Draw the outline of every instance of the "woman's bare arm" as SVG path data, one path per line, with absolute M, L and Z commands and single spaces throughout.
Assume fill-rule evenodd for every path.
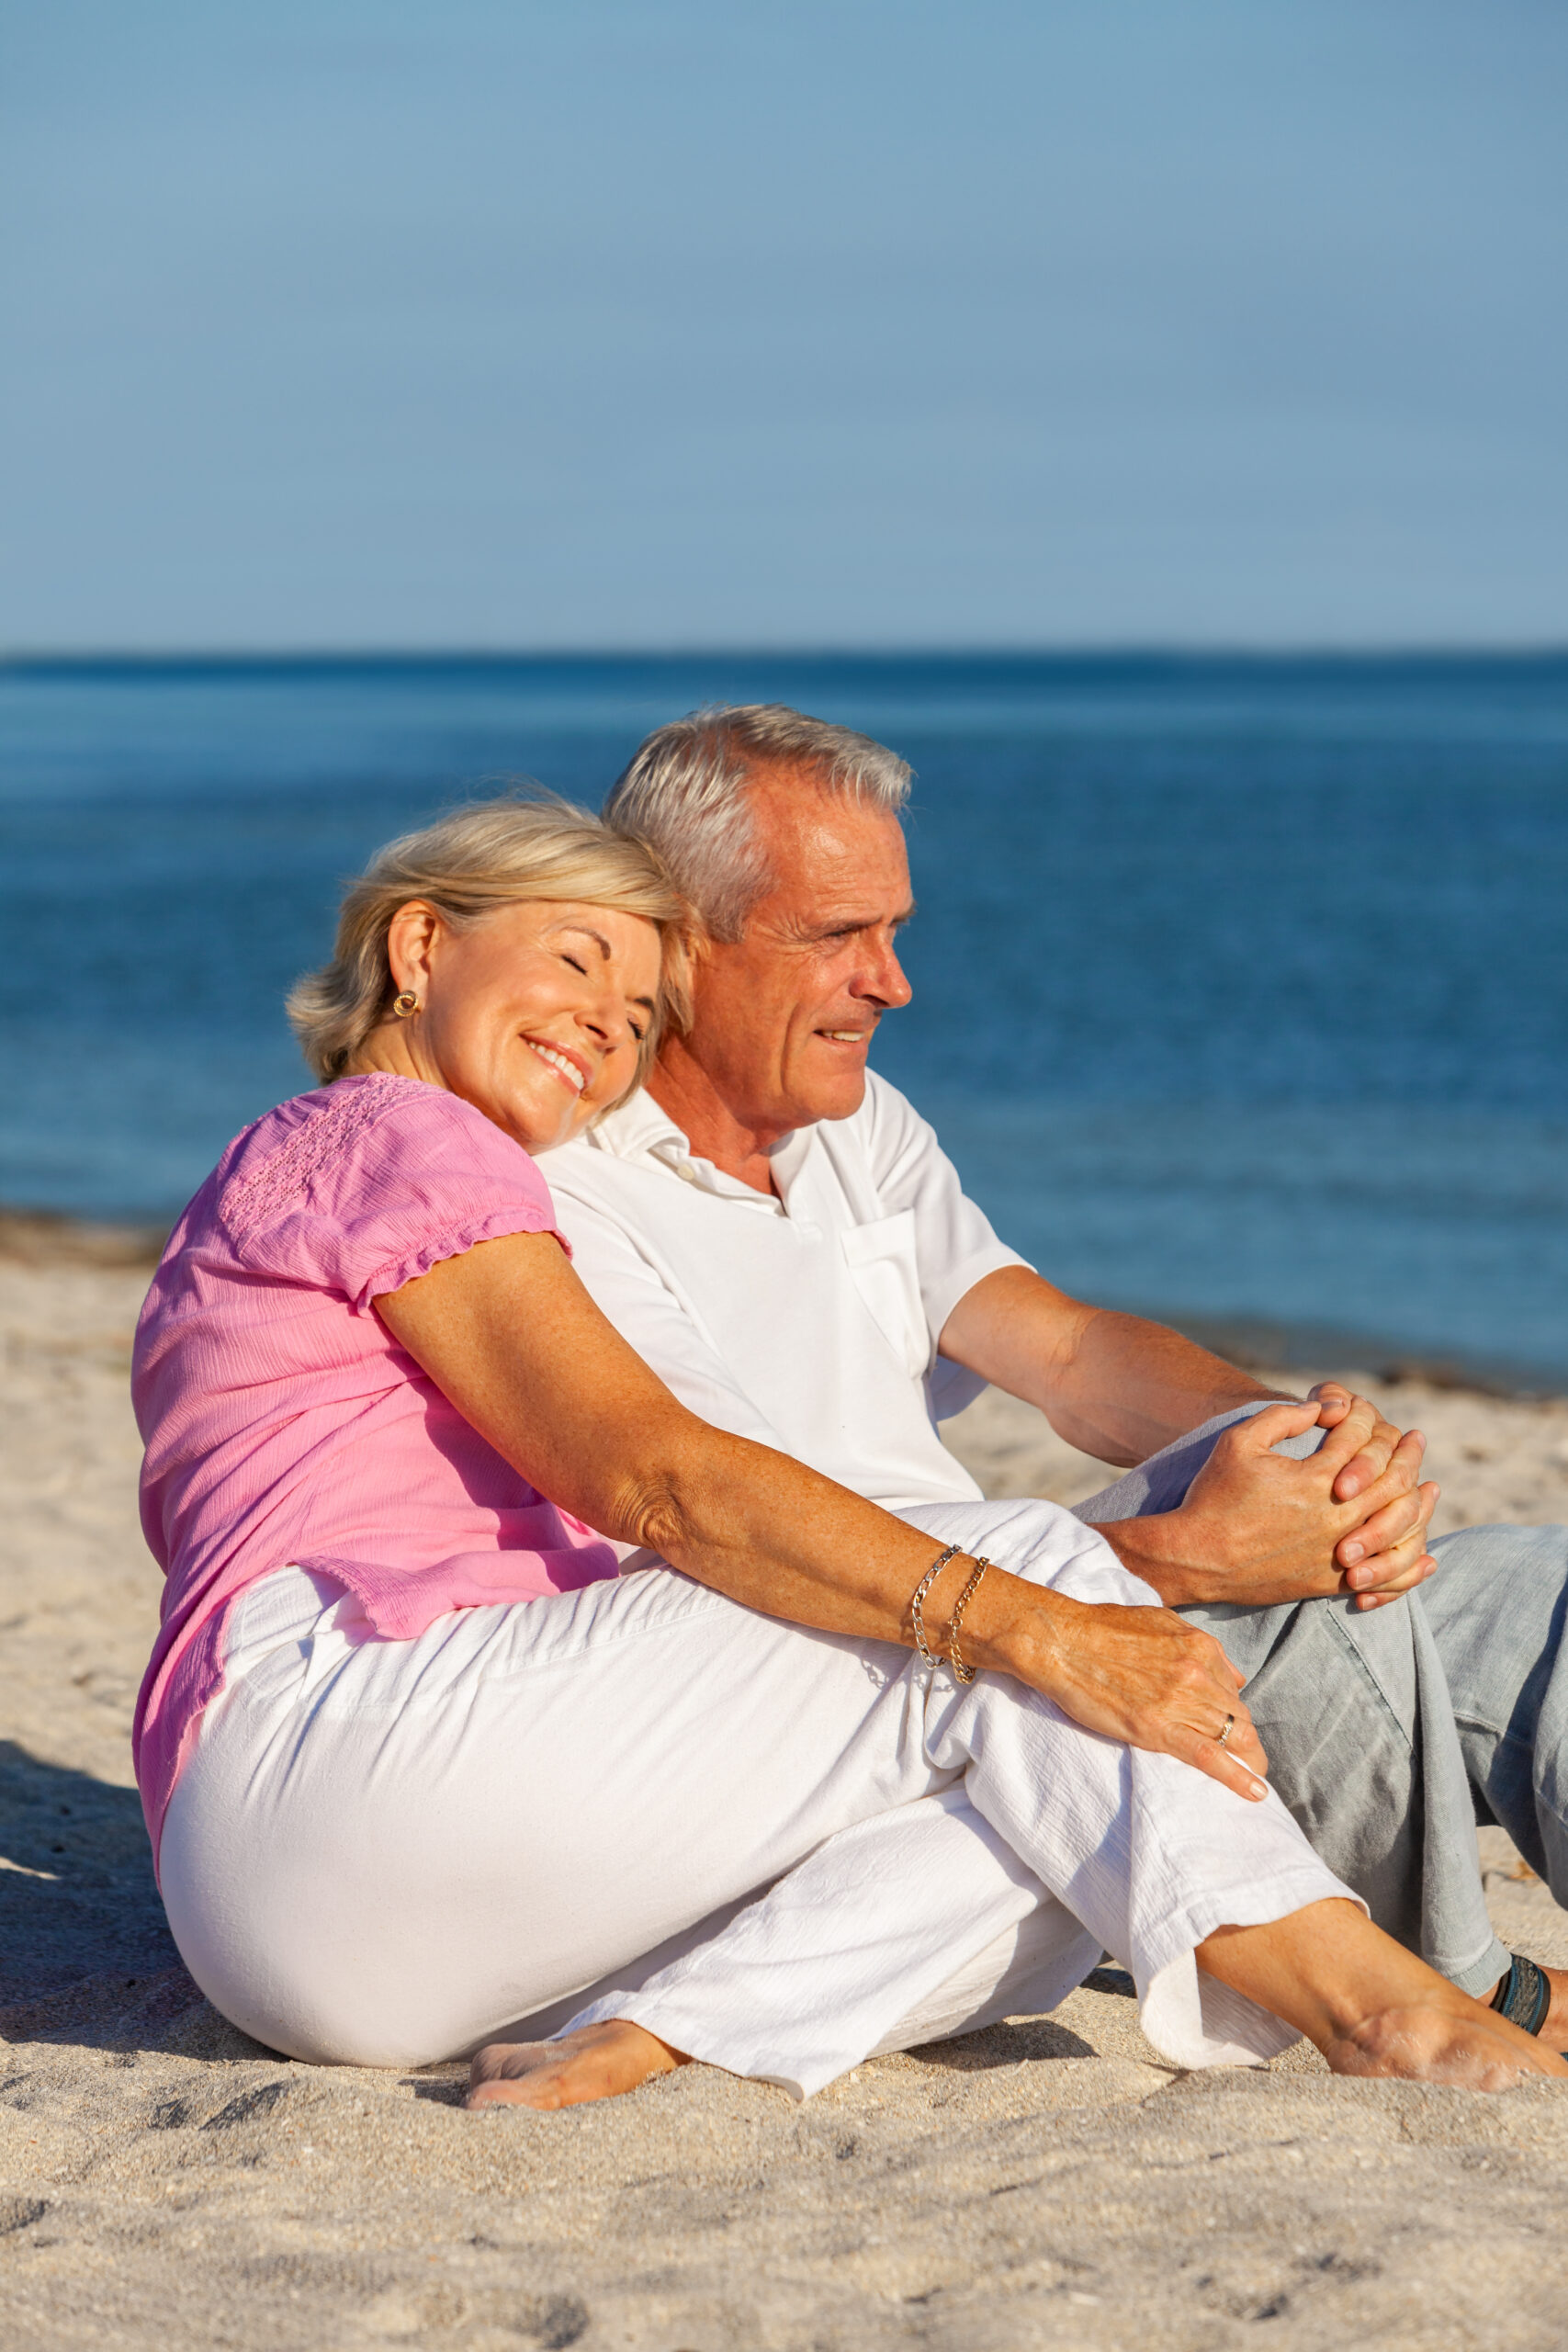
M 386 1326 L 475 1429 L 540 1492 L 603 1532 L 654 1551 L 705 1585 L 761 1611 L 814 1628 L 912 1646 L 908 1599 L 934 1557 L 933 1539 L 781 1453 L 716 1430 L 684 1408 L 599 1312 L 552 1236 L 532 1234 L 482 1243 L 375 1303 Z M 999 1563 L 985 1578 L 964 1619 L 964 1653 L 975 1665 L 1010 1672 L 1052 1697 L 1078 1722 L 1131 1744 L 1177 1754 L 1248 1795 L 1265 1761 L 1238 1694 L 1240 1679 L 1213 1640 L 1164 1610 L 1087 1606 L 1009 1575 Z M 936 1641 L 972 1564 L 958 1559 L 942 1577 L 926 1604 L 927 1625 Z M 1225 1714 L 1236 1719 L 1225 1750 L 1214 1744 Z

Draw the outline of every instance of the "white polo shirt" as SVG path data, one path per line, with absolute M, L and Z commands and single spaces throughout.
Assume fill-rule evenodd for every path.
M 889 1509 L 979 1498 L 980 1488 L 942 1445 L 934 1425 L 976 1396 L 986 1384 L 937 1354 L 938 1337 L 958 1299 L 995 1269 L 1025 1262 L 998 1241 L 984 1214 L 968 1199 L 931 1129 L 896 1089 L 871 1074 L 863 1106 L 851 1118 L 801 1129 L 778 1142 L 770 1156 L 780 1198 L 764 1196 L 694 1155 L 684 1135 L 647 1094 L 637 1095 L 586 1136 L 549 1155 L 544 1168 L 579 1273 L 608 1318 L 685 1404 L 713 1424 L 784 1452 Z

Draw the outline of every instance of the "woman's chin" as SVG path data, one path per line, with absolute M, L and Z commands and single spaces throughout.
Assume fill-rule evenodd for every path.
M 552 1103 L 547 1110 L 532 1106 L 509 1120 L 499 1121 L 529 1155 L 536 1158 L 568 1143 L 586 1125 L 589 1114 L 574 1103 L 558 1110 Z
M 569 1142 L 584 1126 L 592 1114 L 584 1111 L 580 1103 L 567 1099 L 556 1081 L 549 1081 L 553 1093 L 543 1100 L 525 1099 L 479 1087 L 452 1087 L 533 1158 Z
M 536 1122 L 525 1127 L 514 1123 L 508 1130 L 530 1157 L 539 1158 L 570 1140 L 575 1130 L 572 1123 L 563 1123 L 548 1128 L 543 1122 Z

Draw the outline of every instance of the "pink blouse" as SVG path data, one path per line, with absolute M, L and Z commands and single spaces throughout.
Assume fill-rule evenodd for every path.
M 531 1158 L 470 1104 L 429 1084 L 367 1074 L 286 1102 L 237 1136 L 176 1225 L 139 1320 L 132 1392 L 146 1453 L 141 1483 L 142 1528 L 166 1577 L 161 1629 L 138 1702 L 134 1736 L 137 1775 L 156 1856 L 163 1816 L 204 1709 L 222 1684 L 224 1621 L 234 1596 L 270 1570 L 295 1564 L 341 1583 L 383 1636 L 410 1639 L 444 1613 L 469 1605 L 530 1600 L 615 1576 L 618 1560 L 603 1538 L 540 1497 L 466 1421 L 382 1325 L 370 1302 L 481 1241 L 513 1233 L 558 1233 L 548 1190 Z

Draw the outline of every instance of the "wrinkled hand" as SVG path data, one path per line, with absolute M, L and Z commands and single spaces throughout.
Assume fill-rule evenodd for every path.
M 1052 1592 L 1049 1610 L 1032 1615 L 1024 1641 L 1026 1657 L 1012 1668 L 1083 1726 L 1135 1747 L 1173 1755 L 1256 1802 L 1266 1796 L 1267 1759 L 1240 1692 L 1244 1679 L 1217 1641 L 1166 1609 L 1104 1603 L 1084 1604 Z M 1227 1714 L 1235 1718 L 1224 1747 L 1217 1744 Z
M 1425 1539 L 1439 1488 L 1418 1481 L 1425 1441 L 1417 1430 L 1402 1435 L 1367 1401 L 1339 1391 L 1305 1405 L 1273 1405 L 1224 1432 L 1177 1513 L 1102 1530 L 1124 1558 L 1172 1603 L 1225 1601 L 1255 1606 L 1354 1592 L 1360 1609 L 1380 1606 L 1422 1582 L 1436 1570 Z M 1332 1423 L 1319 1452 L 1303 1462 L 1272 1453 L 1271 1446 L 1322 1421 Z M 1147 1543 L 1161 1555 L 1151 1563 L 1143 1555 Z

